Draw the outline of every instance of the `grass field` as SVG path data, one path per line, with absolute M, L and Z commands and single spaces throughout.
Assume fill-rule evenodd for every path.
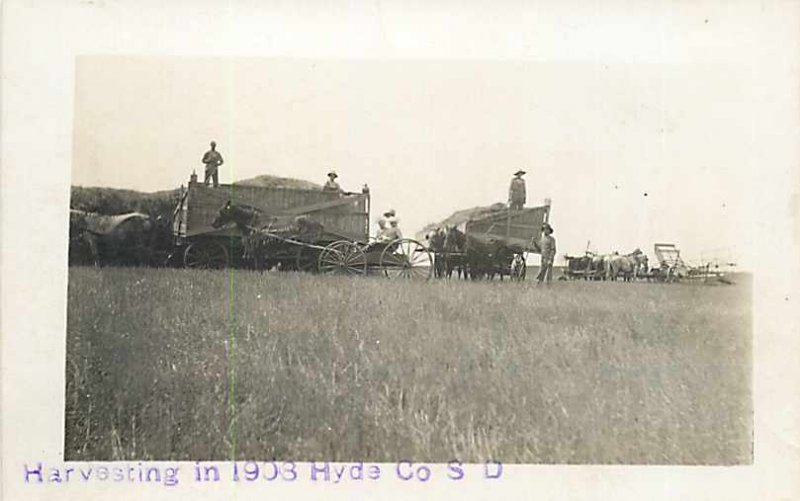
M 557 282 L 545 289 L 507 282 L 392 282 L 379 278 L 322 277 L 302 274 L 175 270 L 70 268 L 66 376 L 65 457 L 70 460 L 125 459 L 258 459 L 363 461 L 479 461 L 487 459 L 531 463 L 746 464 L 752 461 L 751 329 L 750 280 L 745 276 L 732 286 Z

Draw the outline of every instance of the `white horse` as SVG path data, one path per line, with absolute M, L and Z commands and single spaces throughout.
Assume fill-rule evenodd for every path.
M 641 250 L 637 248 L 632 253 L 624 255 L 614 254 L 606 257 L 605 262 L 605 272 L 607 280 L 616 280 L 619 275 L 622 274 L 624 281 L 636 280 L 640 271 L 646 266 L 647 259 Z
M 153 223 L 148 215 L 136 212 L 110 216 L 96 213 L 70 209 L 70 252 L 71 262 L 100 265 L 104 262 L 137 265 L 146 264 L 152 252 Z

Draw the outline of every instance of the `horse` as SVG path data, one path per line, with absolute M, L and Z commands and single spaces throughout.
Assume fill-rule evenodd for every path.
M 242 234 L 243 259 L 252 260 L 255 268 L 260 270 L 269 269 L 275 266 L 291 267 L 293 263 L 284 263 L 279 260 L 268 260 L 267 256 L 276 254 L 285 243 L 280 237 L 287 238 L 297 241 L 317 241 L 324 231 L 323 225 L 305 215 L 293 216 L 272 216 L 265 214 L 262 209 L 244 204 L 235 204 L 229 199 L 219 210 L 217 215 L 212 223 L 213 228 L 222 228 L 232 222 Z
M 444 247 L 445 275 L 448 279 L 452 277 L 453 271 L 457 271 L 459 278 L 466 278 L 468 269 L 465 254 L 467 250 L 467 241 L 466 234 L 453 225 L 446 227 L 445 232 Z
M 218 211 L 217 215 L 210 225 L 216 229 L 224 227 L 230 223 L 234 223 L 237 228 L 243 233 L 250 233 L 261 226 L 261 209 L 243 204 L 234 204 L 229 199 Z
M 151 245 L 155 226 L 147 214 L 136 212 L 114 215 L 108 215 L 71 209 L 70 214 L 69 244 L 70 263 L 84 263 L 99 266 L 106 264 L 135 265 L 144 265 L 149 263 L 152 250 Z
M 174 236 L 172 230 L 172 219 L 161 215 L 157 215 L 150 219 L 152 227 L 148 241 L 148 246 L 150 250 L 150 265 L 158 267 L 168 266 L 172 264 L 175 256 Z
M 626 281 L 636 280 L 638 277 L 638 273 L 644 260 L 642 251 L 637 248 L 631 253 L 624 255 L 620 255 L 616 253 L 610 256 L 605 259 L 606 280 L 616 280 L 620 273 L 623 275 L 623 280 Z
M 515 253 L 502 242 L 498 240 L 492 239 L 488 241 L 469 235 L 466 239 L 466 243 L 464 255 L 464 262 L 466 266 L 467 275 L 474 280 L 485 278 L 492 279 L 499 274 L 500 280 L 502 280 L 506 274 L 510 274 L 514 259 Z
M 613 255 L 609 254 L 609 255 L 598 254 L 593 256 L 589 264 L 588 275 L 591 280 L 606 280 L 606 268 L 605 270 L 606 263 Z
M 445 248 L 446 232 L 438 227 L 424 236 L 429 243 L 429 247 L 434 256 L 434 276 L 437 278 L 444 278 L 446 267 Z
M 217 215 L 210 225 L 217 230 L 233 223 L 242 235 L 242 257 L 246 260 L 252 261 L 253 267 L 258 270 L 268 270 L 279 264 L 270 262 L 263 258 L 271 242 L 259 230 L 263 226 L 261 209 L 243 204 L 234 204 L 229 199 L 218 211 Z

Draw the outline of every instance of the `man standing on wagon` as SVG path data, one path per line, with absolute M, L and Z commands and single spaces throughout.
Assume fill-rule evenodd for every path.
M 208 187 L 210 179 L 213 179 L 213 186 L 218 188 L 218 169 L 224 162 L 224 161 L 221 155 L 216 149 L 216 142 L 211 140 L 210 145 L 211 149 L 204 154 L 202 159 L 202 163 L 205 164 L 205 175 L 204 184 Z
M 344 193 L 342 189 L 336 180 L 338 175 L 335 171 L 331 170 L 327 175 L 328 178 L 326 182 L 323 187 L 323 191 L 328 192 L 336 193 L 340 195 Z
M 521 177 L 527 173 L 523 170 L 518 170 L 515 174 L 511 181 L 509 189 L 509 208 L 513 210 L 521 210 L 526 202 L 526 187 L 525 182 Z
M 555 239 L 552 235 L 553 229 L 548 223 L 544 223 L 542 230 L 544 234 L 540 240 L 541 260 L 540 270 L 537 279 L 538 283 L 540 284 L 544 282 L 550 283 L 552 278 L 552 271 L 554 260 L 556 253 L 556 243 Z

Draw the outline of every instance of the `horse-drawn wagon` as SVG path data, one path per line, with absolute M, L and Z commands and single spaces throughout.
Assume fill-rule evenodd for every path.
M 432 258 L 425 247 L 414 240 L 402 239 L 386 242 L 369 241 L 369 192 L 343 194 L 315 189 L 302 189 L 240 185 L 222 185 L 212 188 L 192 180 L 182 195 L 173 215 L 173 232 L 176 242 L 177 255 L 184 266 L 192 268 L 223 268 L 229 266 L 253 267 L 259 269 L 279 268 L 283 270 L 316 271 L 325 273 L 362 274 L 379 271 L 388 276 L 429 276 L 432 272 Z
M 471 217 L 459 224 L 446 227 L 441 248 L 436 254 L 445 264 L 444 274 L 450 276 L 456 268 L 472 279 L 509 276 L 514 280 L 523 280 L 526 275 L 526 258 L 529 253 L 540 253 L 539 240 L 544 223 L 549 221 L 550 203 L 543 206 L 515 210 L 502 206 Z
M 566 265 L 559 280 L 596 280 L 605 277 L 605 272 L 603 258 L 587 251 L 585 255 L 581 256 L 564 255 Z

